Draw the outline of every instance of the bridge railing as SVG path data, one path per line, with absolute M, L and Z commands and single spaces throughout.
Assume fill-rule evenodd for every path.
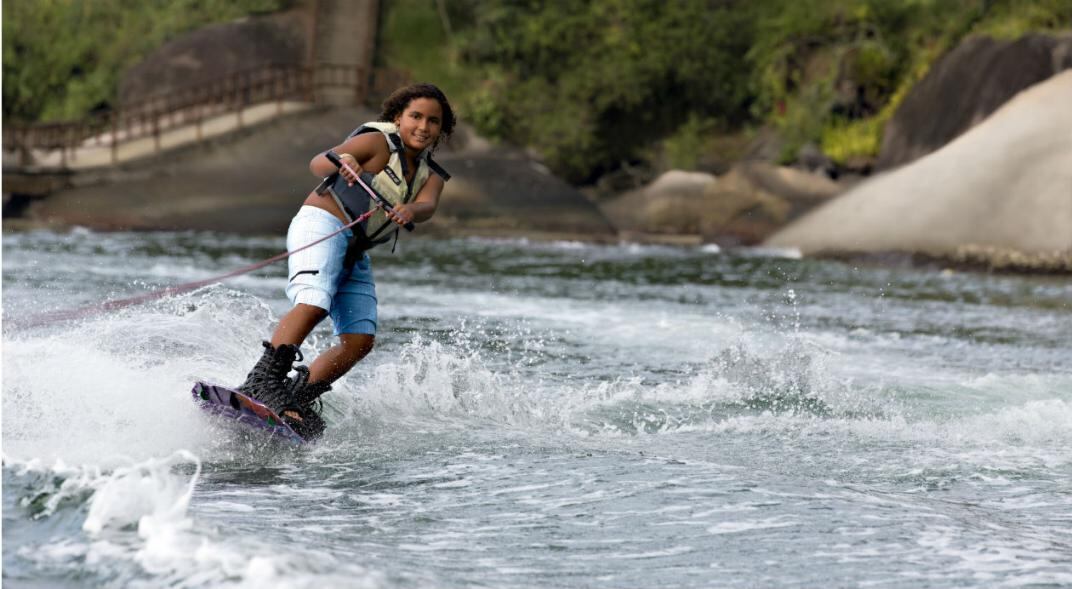
M 161 134 L 167 130 L 193 125 L 196 142 L 204 139 L 203 124 L 211 118 L 230 113 L 235 113 L 237 128 L 244 125 L 242 114 L 248 107 L 275 102 L 281 114 L 286 102 L 316 103 L 322 90 L 343 88 L 353 90 L 354 104 L 362 104 L 368 92 L 369 74 L 359 67 L 336 64 L 318 64 L 313 66 L 293 65 L 267 65 L 233 73 L 222 78 L 125 104 L 115 110 L 98 113 L 78 121 L 33 124 L 29 125 L 7 124 L 3 125 L 3 150 L 16 156 L 18 165 L 24 167 L 34 164 L 34 153 L 59 153 L 59 167 L 67 168 L 82 148 L 110 148 L 110 163 L 119 163 L 119 146 L 134 140 L 152 138 L 154 152 L 161 151 Z

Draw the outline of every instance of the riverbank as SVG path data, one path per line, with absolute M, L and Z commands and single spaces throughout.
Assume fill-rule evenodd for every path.
M 1028 88 L 992 115 L 944 147 L 898 169 L 869 178 L 831 180 L 824 170 L 779 166 L 756 158 L 739 161 L 722 174 L 671 169 L 637 188 L 607 195 L 578 189 L 561 180 L 524 150 L 489 143 L 464 125 L 436 157 L 455 176 L 446 186 L 438 213 L 419 233 L 439 237 L 478 237 L 606 243 L 628 242 L 728 248 L 758 246 L 867 264 L 917 265 L 1002 272 L 1072 274 L 1072 135 L 1072 71 Z M 375 118 L 375 112 L 348 108 L 321 108 L 291 115 L 194 146 L 89 175 L 74 175 L 71 187 L 27 204 L 20 218 L 4 218 L 5 231 L 82 226 L 97 230 L 197 230 L 246 235 L 281 235 L 316 180 L 307 173 L 308 158 L 340 141 L 359 122 Z

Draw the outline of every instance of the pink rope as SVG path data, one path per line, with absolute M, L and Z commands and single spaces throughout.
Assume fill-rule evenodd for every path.
M 55 311 L 38 314 L 25 319 L 16 319 L 10 322 L 17 328 L 36 327 L 62 321 L 77 319 L 92 316 L 103 312 L 116 310 L 169 296 L 186 292 L 208 285 L 257 270 L 325 241 L 366 220 L 380 207 L 377 206 L 334 232 L 291 251 L 283 252 L 260 262 L 214 277 L 169 287 L 133 297 L 108 301 L 75 309 Z

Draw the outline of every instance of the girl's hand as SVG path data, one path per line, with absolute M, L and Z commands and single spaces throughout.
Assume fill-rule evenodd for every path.
M 414 220 L 414 212 L 409 209 L 410 205 L 408 204 L 401 204 L 396 206 L 390 211 L 385 211 L 386 215 L 393 221 L 399 225 L 404 226 Z
M 339 153 L 339 158 L 346 166 L 345 166 L 340 169 L 340 173 L 347 181 L 349 186 L 353 186 L 357 181 L 362 169 L 354 156 L 348 153 Z M 347 165 L 353 172 L 353 173 L 347 170 Z

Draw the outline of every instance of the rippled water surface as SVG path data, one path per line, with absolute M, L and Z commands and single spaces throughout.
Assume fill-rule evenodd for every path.
M 859 267 L 755 252 L 726 253 L 711 249 L 468 240 L 404 242 L 398 254 L 376 256 L 381 328 L 376 350 L 328 395 L 326 436 L 316 445 L 296 449 L 208 418 L 190 401 L 194 379 L 237 384 L 257 358 L 274 319 L 287 310 L 282 263 L 191 293 L 67 322 L 17 330 L 11 320 L 135 295 L 224 273 L 281 251 L 284 240 L 197 233 L 101 234 L 78 230 L 68 233 L 7 233 L 3 240 L 3 579 L 5 587 L 818 587 L 1072 587 L 1072 281 L 1059 277 L 990 276 L 929 269 Z M 304 348 L 308 356 L 333 340 L 326 324 Z

